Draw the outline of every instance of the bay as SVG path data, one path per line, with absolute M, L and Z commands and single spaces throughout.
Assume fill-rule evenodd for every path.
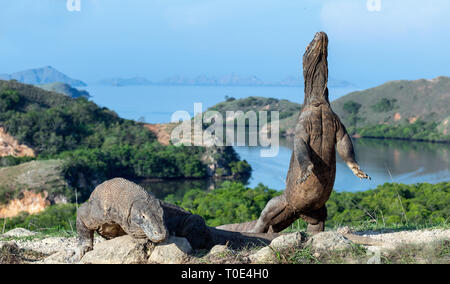
M 288 100 L 299 103 L 303 103 L 303 89 L 296 87 L 247 87 L 205 86 L 164 86 L 160 85 L 119 87 L 98 85 L 92 85 L 87 88 L 91 95 L 93 101 L 102 106 L 112 109 L 122 117 L 137 120 L 143 120 L 149 123 L 164 123 L 169 122 L 173 113 L 179 110 L 184 110 L 193 113 L 193 105 L 198 102 L 202 103 L 204 110 L 224 100 L 225 96 L 240 98 L 255 96 L 270 97 Z M 336 191 L 360 191 L 374 188 L 387 182 L 394 182 L 410 184 L 423 182 L 436 183 L 443 181 L 450 181 L 450 144 L 444 144 L 398 140 L 366 139 L 355 139 L 354 143 L 357 160 L 362 168 L 371 176 L 372 180 L 361 180 L 353 175 L 342 160 L 338 156 L 335 187 Z M 278 156 L 271 158 L 260 157 L 260 147 L 234 147 L 241 158 L 249 162 L 253 169 L 252 176 L 248 182 L 249 187 L 253 187 L 260 183 L 277 190 L 283 190 L 292 150 L 292 142 L 288 139 L 282 139 Z M 161 198 L 170 194 L 181 195 L 190 188 L 213 189 L 220 185 L 220 181 L 206 180 L 181 180 L 159 181 L 142 181 L 141 184 Z M 330 97 L 331 101 L 356 89 L 330 88 Z

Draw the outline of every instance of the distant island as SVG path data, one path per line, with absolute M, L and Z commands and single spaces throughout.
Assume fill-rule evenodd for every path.
M 10 74 L 0 74 L 0 80 L 15 80 L 21 83 L 35 85 L 49 84 L 59 82 L 67 84 L 73 87 L 84 87 L 88 85 L 80 80 L 74 79 L 69 77 L 51 66 L 46 66 L 41 68 L 31 69 L 21 71 Z
M 233 73 L 228 75 L 220 76 L 212 76 L 200 75 L 195 77 L 173 76 L 157 81 L 152 81 L 143 77 L 119 78 L 107 78 L 96 82 L 101 85 L 118 86 L 155 85 L 203 86 L 260 86 L 291 87 L 302 87 L 304 83 L 302 78 L 294 76 L 290 76 L 282 80 L 276 81 L 265 81 L 253 75 L 245 76 L 238 75 Z M 344 80 L 331 80 L 329 83 L 329 87 L 339 88 L 352 87 L 356 86 L 352 83 Z
M 97 83 L 102 85 L 119 86 L 123 86 L 142 85 L 149 85 L 153 84 L 153 82 L 145 78 L 141 77 L 133 77 L 131 78 L 109 78 L 98 81 Z

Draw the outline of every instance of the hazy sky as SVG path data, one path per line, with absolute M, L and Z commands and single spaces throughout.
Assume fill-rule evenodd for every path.
M 277 80 L 292 75 L 300 75 L 301 56 L 315 32 L 323 30 L 328 33 L 330 41 L 329 52 L 330 77 L 347 80 L 361 86 L 375 85 L 390 80 L 428 78 L 450 74 L 450 0 L 381 0 L 381 11 L 369 11 L 366 0 L 144 0 L 81 0 L 81 12 L 69 12 L 65 0 L 0 0 L 0 73 L 9 73 L 25 69 L 51 65 L 72 77 L 90 82 L 109 77 L 143 76 L 154 80 L 173 75 L 224 75 L 232 72 L 244 75 L 254 75 L 267 80 Z

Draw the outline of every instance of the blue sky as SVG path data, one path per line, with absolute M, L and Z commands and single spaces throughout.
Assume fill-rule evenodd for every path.
M 381 0 L 381 11 L 371 11 L 367 10 L 367 0 L 151 0 L 81 0 L 81 12 L 69 12 L 66 7 L 66 0 L 0 0 L 0 73 L 9 73 L 25 69 L 51 65 L 72 77 L 90 82 L 109 77 L 143 76 L 155 80 L 174 75 L 194 76 L 202 74 L 209 75 L 222 75 L 232 73 L 257 76 L 267 80 L 278 80 L 290 75 L 300 75 L 302 54 L 315 32 L 323 30 L 330 36 L 329 65 L 331 77 L 352 82 L 360 86 L 373 86 L 389 80 L 431 78 L 441 75 L 450 76 L 450 0 Z

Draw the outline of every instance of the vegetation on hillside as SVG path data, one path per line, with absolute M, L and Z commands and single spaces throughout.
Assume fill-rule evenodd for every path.
M 357 229 L 410 228 L 441 227 L 447 227 L 450 214 L 450 182 L 434 184 L 425 183 L 410 185 L 391 183 L 387 183 L 371 190 L 360 192 L 333 192 L 327 204 L 328 214 L 326 226 L 332 228 L 343 226 L 351 226 Z M 250 221 L 258 218 L 260 213 L 270 199 L 282 193 L 260 185 L 252 189 L 236 182 L 224 182 L 219 189 L 207 192 L 197 189 L 189 190 L 180 200 L 173 195 L 166 196 L 165 201 L 175 204 L 203 217 L 209 226 Z M 0 227 L 4 226 L 5 231 L 17 227 L 27 228 L 33 230 L 49 231 L 62 230 L 69 231 L 74 230 L 76 214 L 76 205 L 72 204 L 50 206 L 41 213 L 34 215 L 23 213 L 17 217 L 0 220 Z M 302 220 L 294 223 L 290 230 L 305 229 L 306 225 Z
M 450 89 L 450 77 L 439 77 L 432 80 L 400 81 L 393 81 L 367 90 L 354 92 L 339 98 L 331 103 L 333 109 L 351 134 L 357 134 L 362 137 L 390 138 L 450 142 L 450 133 L 447 126 L 450 113 L 448 107 L 449 103 L 447 94 Z M 240 99 L 226 97 L 226 101 L 218 104 L 209 109 L 218 111 L 223 114 L 227 111 L 236 111 L 240 110 L 245 111 L 276 110 L 280 111 L 280 135 L 293 135 L 301 105 L 284 100 L 279 100 L 271 98 L 251 97 Z
M 240 99 L 236 99 L 232 97 L 226 97 L 224 102 L 222 102 L 208 109 L 208 111 L 217 111 L 222 114 L 225 119 L 226 117 L 226 112 L 229 111 L 237 112 L 238 111 L 242 111 L 245 115 L 248 111 L 252 111 L 256 113 L 258 120 L 259 118 L 259 111 L 267 111 L 267 122 L 271 122 L 271 111 L 278 111 L 279 113 L 280 126 L 283 128 L 283 121 L 294 116 L 297 116 L 300 110 L 301 106 L 300 104 L 294 103 L 287 100 L 281 100 L 273 98 L 269 98 L 261 97 L 249 96 L 251 97 Z M 237 116 L 234 120 L 235 125 L 236 124 Z M 246 125 L 248 125 L 248 121 L 246 121 Z
M 391 183 L 387 183 L 372 190 L 361 192 L 333 192 L 327 204 L 328 213 L 327 226 L 331 227 L 348 225 L 353 226 L 369 225 L 383 227 L 408 226 L 426 226 L 446 224 L 450 215 L 450 183 L 408 185 Z M 173 196 L 168 196 L 165 200 L 176 204 L 196 214 L 203 216 L 209 225 L 214 226 L 231 223 L 244 222 L 257 219 L 268 200 L 282 193 L 260 185 L 253 189 L 247 188 L 239 183 L 225 183 L 222 187 L 211 192 L 206 192 L 195 189 L 187 192 L 182 200 L 174 200 Z
M 361 137 L 385 138 L 406 139 L 410 139 L 428 141 L 450 141 L 450 135 L 444 135 L 438 132 L 437 129 L 438 124 L 434 122 L 417 121 L 411 124 L 395 125 L 388 125 L 384 124 L 364 127 L 362 128 L 353 129 L 354 132 L 358 133 Z
M 88 191 L 99 181 L 109 178 L 120 176 L 128 178 L 154 177 L 163 178 L 198 178 L 208 176 L 207 165 L 202 161 L 203 147 L 187 147 L 163 146 L 158 144 L 154 135 L 140 124 L 134 121 L 122 119 L 118 115 L 106 108 L 102 108 L 82 97 L 74 99 L 58 93 L 50 92 L 28 85 L 21 84 L 13 81 L 0 81 L 0 125 L 21 143 L 31 146 L 38 154 L 37 159 L 62 158 L 66 161 L 65 171 L 71 185 L 82 186 Z M 223 157 L 216 157 L 226 160 L 220 164 L 225 167 L 225 171 L 231 171 L 235 174 L 247 174 L 252 170 L 247 163 L 239 160 L 238 155 L 227 155 L 228 160 Z M 3 158 L 0 162 L 4 165 L 11 165 L 26 161 L 26 159 Z
M 216 226 L 224 224 L 237 223 L 258 219 L 260 213 L 270 199 L 282 193 L 281 192 L 269 189 L 261 184 L 253 189 L 246 188 L 242 183 L 232 182 L 224 182 L 219 189 L 208 192 L 198 189 L 193 189 L 185 193 L 181 200 L 176 200 L 172 194 L 165 198 L 165 201 L 175 204 L 203 217 L 209 226 Z
M 377 87 L 348 94 L 332 102 L 332 107 L 351 134 L 357 134 L 363 137 L 392 138 L 434 141 L 450 141 L 450 134 L 443 131 L 443 127 L 438 128 L 450 115 L 449 102 L 447 94 L 450 89 L 450 77 L 439 77 L 432 80 L 398 81 L 388 82 Z

